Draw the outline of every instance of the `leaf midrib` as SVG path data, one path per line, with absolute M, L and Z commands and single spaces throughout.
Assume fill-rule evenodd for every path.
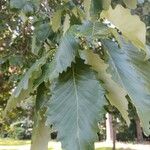
M 77 88 L 76 83 L 75 73 L 74 66 L 72 67 L 73 81 L 74 89 L 76 100 L 76 109 L 77 121 L 77 125 L 76 123 L 77 127 L 77 138 L 79 146 L 80 148 L 80 139 L 79 126 L 79 101 L 78 92 Z

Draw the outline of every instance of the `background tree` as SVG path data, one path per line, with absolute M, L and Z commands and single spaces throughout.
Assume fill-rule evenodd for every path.
M 6 15 L 10 16 L 9 20 L 15 23 L 15 25 L 0 23 L 7 28 L 2 33 L 3 41 L 7 36 L 10 42 L 6 45 L 9 49 L 13 50 L 11 54 L 15 55 L 15 61 L 16 57 L 14 51 L 22 57 L 23 65 L 18 67 L 11 65 L 10 60 L 3 61 L 2 68 L 8 63 L 8 67 L 2 72 L 7 72 L 13 74 L 20 74 L 20 78 L 11 82 L 13 91 L 5 109 L 5 114 L 20 104 L 21 101 L 29 99 L 34 101 L 35 115 L 33 138 L 31 149 L 36 150 L 40 149 L 40 145 L 47 150 L 48 135 L 44 136 L 43 140 L 39 143 L 40 137 L 38 132 L 47 134 L 49 130 L 46 125 L 51 126 L 58 131 L 58 138 L 62 143 L 62 147 L 67 150 L 72 149 L 72 144 L 75 150 L 78 149 L 94 149 L 94 143 L 98 129 L 97 123 L 102 117 L 104 113 L 103 105 L 107 105 L 106 96 L 110 103 L 115 106 L 121 113 L 126 122 L 129 123 L 128 112 L 128 102 L 125 95 L 129 95 L 137 110 L 144 132 L 150 134 L 148 117 L 150 104 L 149 105 L 150 89 L 149 85 L 150 81 L 148 77 L 150 64 L 146 58 L 149 58 L 148 50 L 145 44 L 146 29 L 144 23 L 142 23 L 138 17 L 131 14 L 128 8 L 133 9 L 137 6 L 137 2 L 132 3 L 128 1 L 119 1 L 120 5 L 112 4 L 110 0 L 72 1 L 65 0 L 63 1 L 44 1 L 32 0 L 28 1 L 24 0 L 19 1 L 15 0 L 10 0 L 10 3 L 5 1 L 1 8 L 3 12 L 6 8 Z M 108 20 L 114 24 L 113 28 L 104 24 Z M 2 60 L 7 50 L 6 46 L 2 51 Z M 16 87 L 16 81 L 20 81 Z M 5 46 L 2 41 L 2 47 Z M 38 89 L 42 86 L 42 90 Z

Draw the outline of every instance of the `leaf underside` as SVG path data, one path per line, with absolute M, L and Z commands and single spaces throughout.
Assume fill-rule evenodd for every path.
M 67 67 L 71 66 L 71 63 L 75 61 L 75 56 L 77 56 L 78 52 L 79 45 L 75 36 L 74 35 L 74 31 L 76 31 L 76 26 L 73 26 L 70 30 L 65 33 L 65 34 L 62 38 L 60 42 L 60 44 L 56 53 L 55 62 L 55 69 L 53 73 L 52 73 L 50 78 L 55 78 L 59 76 L 59 73 L 61 73 L 67 69 Z
M 115 79 L 122 80 L 117 83 L 123 82 L 122 83 L 123 88 L 127 91 L 132 101 L 132 102 L 136 107 L 139 116 L 141 121 L 141 123 L 145 133 L 150 136 L 150 116 L 149 118 L 150 110 L 150 77 L 149 79 L 150 71 L 150 62 L 148 61 L 144 61 L 145 55 L 145 54 L 139 51 L 130 43 L 125 42 L 122 38 L 122 46 L 120 49 L 116 43 L 111 41 L 107 40 L 103 43 L 105 47 L 105 49 L 107 49 L 110 56 L 109 59 L 110 63 L 108 64 L 113 65 L 111 64 L 115 65 L 116 70 L 111 73 L 115 75 L 113 76 L 120 76 Z
M 111 104 L 112 105 L 116 107 L 120 112 L 123 118 L 124 118 L 128 125 L 129 125 L 130 121 L 128 115 L 128 102 L 126 98 L 127 92 L 118 84 L 114 81 L 113 82 L 111 74 L 107 73 L 107 70 L 109 65 L 102 60 L 99 56 L 98 54 L 95 54 L 91 51 L 93 50 L 84 50 L 83 52 L 82 50 L 80 54 L 83 59 L 84 59 L 87 64 L 91 65 L 92 69 L 96 71 L 98 74 L 98 79 L 102 81 L 103 81 L 103 85 L 107 92 L 108 92 L 107 95 L 106 95 Z
M 103 18 L 107 19 L 117 27 L 127 39 L 131 41 L 137 48 L 145 50 L 146 36 L 146 27 L 144 23 L 140 20 L 139 16 L 135 15 L 132 15 L 129 9 L 125 9 L 123 6 L 119 5 L 117 5 L 115 9 L 112 9 L 110 6 L 109 10 L 105 11 L 104 10 L 101 14 L 101 18 Z
M 47 112 L 48 117 L 47 122 L 54 125 L 54 126 L 58 131 L 58 138 L 62 143 L 62 147 L 66 150 L 94 150 L 94 143 L 97 138 L 96 134 L 97 130 L 97 123 L 103 113 L 103 105 L 105 104 L 104 97 L 104 92 L 98 81 L 97 81 L 95 77 L 95 73 L 88 67 L 90 66 L 85 65 L 81 59 L 77 59 L 76 64 L 72 64 L 71 68 L 68 68 L 67 71 L 62 73 L 59 78 L 55 80 L 52 84 L 52 99 L 49 105 L 49 108 Z

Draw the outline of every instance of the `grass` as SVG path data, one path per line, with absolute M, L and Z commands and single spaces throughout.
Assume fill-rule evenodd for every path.
M 98 150 L 112 150 L 112 148 L 97 148 L 99 149 L 95 149 Z M 126 149 L 120 148 L 122 149 L 115 149 L 118 150 L 129 150 L 131 149 Z
M 98 150 L 112 150 L 112 148 L 97 148 L 99 149 L 95 149 Z M 115 149 L 118 150 L 120 149 Z
M 112 148 L 97 148 L 99 149 L 95 149 L 98 150 L 112 150 Z M 49 148 L 48 150 L 55 150 L 53 148 Z M 122 150 L 120 149 L 115 149 L 118 150 Z
M 12 146 L 23 145 L 30 144 L 30 141 L 28 140 L 16 140 L 7 138 L 5 139 L 1 139 L 0 137 L 0 145 L 3 146 L 1 145 L 6 146 Z
M 112 150 L 112 148 L 98 148 L 100 149 L 95 149 L 98 150 Z
M 104 148 L 99 148 L 95 150 L 112 150 L 112 148 L 108 148 L 106 147 Z M 124 149 L 120 148 L 122 149 L 115 149 L 118 150 L 130 150 L 128 149 Z M 49 148 L 48 150 L 55 150 L 53 148 Z
M 30 144 L 31 143 L 30 140 L 16 140 L 7 138 L 5 139 L 1 139 L 0 137 L 0 146 L 16 146 Z M 98 148 L 95 150 L 112 150 L 112 148 Z M 130 150 L 128 149 L 115 149 L 118 150 Z M 47 150 L 54 150 L 56 149 L 50 148 Z

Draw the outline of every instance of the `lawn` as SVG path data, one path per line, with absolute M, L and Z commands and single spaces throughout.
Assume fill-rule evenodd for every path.
M 16 140 L 7 138 L 5 139 L 1 139 L 0 137 L 0 146 L 17 146 L 24 145 L 32 143 L 31 142 L 30 140 Z M 95 150 L 112 150 L 112 148 L 98 148 Z M 53 148 L 49 148 L 48 150 L 56 150 Z M 124 150 L 122 149 L 115 149 L 118 150 Z M 51 147 L 53 146 L 51 144 L 51 146 L 49 145 Z
M 98 150 L 112 150 L 112 148 L 98 148 L 100 149 L 95 149 Z M 53 148 L 49 148 L 51 149 L 47 149 L 50 150 L 55 150 Z M 119 149 L 115 149 L 118 150 L 119 150 Z M 121 150 L 122 149 L 120 149 L 120 150 Z
M 30 140 L 16 140 L 7 138 L 5 139 L 1 139 L 0 137 L 0 145 L 6 146 L 10 146 L 23 145 L 30 144 Z

